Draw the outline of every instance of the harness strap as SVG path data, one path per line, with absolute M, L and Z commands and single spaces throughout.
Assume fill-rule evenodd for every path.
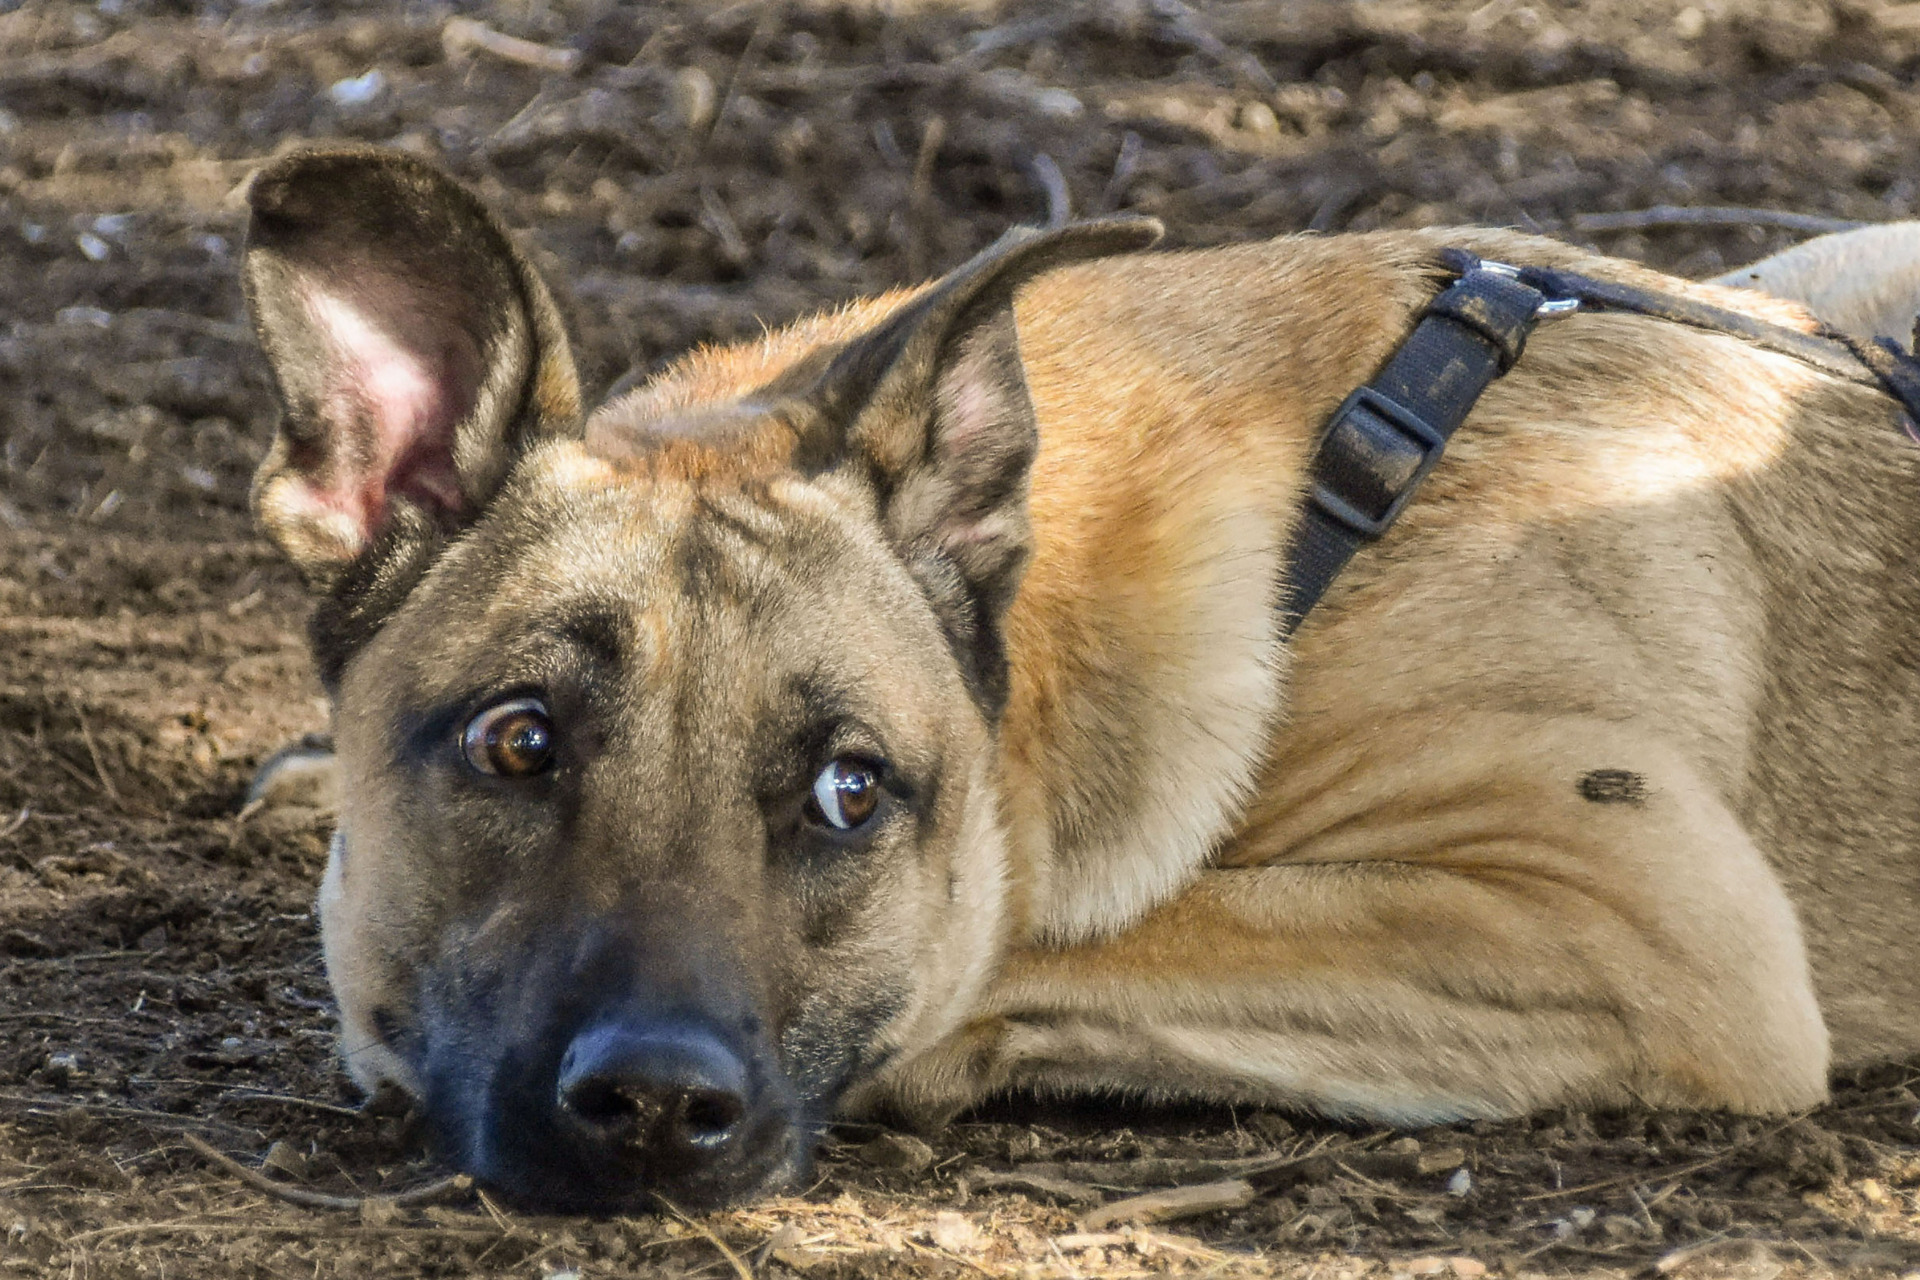
M 1360 547 L 1380 537 L 1397 517 L 1487 386 L 1517 361 L 1547 299 L 1539 290 L 1520 281 L 1511 269 L 1485 265 L 1477 261 L 1433 300 L 1410 335 L 1371 381 L 1354 391 L 1332 415 L 1309 466 L 1307 500 L 1281 595 L 1281 630 L 1289 636 Z
M 1920 443 L 1920 361 L 1885 336 L 1868 342 L 1832 329 L 1808 334 L 1690 299 L 1547 267 L 1514 267 L 1485 261 L 1468 251 L 1448 247 L 1440 258 L 1460 278 L 1428 304 L 1414 330 L 1372 381 L 1356 390 L 1332 415 L 1308 467 L 1309 494 L 1283 585 L 1280 607 L 1282 635 L 1289 637 L 1359 548 L 1385 534 L 1483 392 L 1519 358 L 1528 335 L 1541 319 L 1578 310 L 1630 312 L 1741 338 L 1768 351 L 1789 355 L 1835 376 L 1880 389 L 1905 407 L 1904 429 Z

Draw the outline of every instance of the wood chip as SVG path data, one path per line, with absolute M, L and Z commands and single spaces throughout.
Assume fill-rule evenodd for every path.
M 1069 1204 L 1100 1204 L 1105 1198 L 1098 1188 L 1071 1180 L 1018 1170 L 1003 1173 L 977 1170 L 966 1175 L 973 1190 L 1005 1189 L 1047 1196 Z
M 936 1213 L 927 1230 L 929 1240 L 937 1247 L 951 1252 L 966 1253 L 980 1246 L 981 1234 L 976 1224 L 966 1215 L 951 1211 Z
M 1052 1238 L 1051 1243 L 1062 1252 L 1070 1252 L 1098 1248 L 1126 1246 L 1131 1243 L 1131 1236 L 1116 1232 L 1072 1232 Z
M 1262 1156 L 1226 1159 L 1149 1157 L 1130 1160 L 1100 1161 L 1032 1162 L 1016 1165 L 1015 1172 L 1032 1177 L 1059 1179 L 1100 1187 L 1145 1188 L 1186 1185 L 1261 1174 L 1296 1162 L 1300 1157 L 1272 1154 Z
M 1122 1222 L 1157 1222 L 1174 1220 L 1242 1206 L 1252 1201 L 1257 1194 L 1253 1186 L 1243 1179 L 1227 1179 L 1221 1181 L 1159 1191 L 1128 1197 L 1089 1211 L 1082 1216 L 1078 1225 L 1083 1232 L 1097 1232 Z

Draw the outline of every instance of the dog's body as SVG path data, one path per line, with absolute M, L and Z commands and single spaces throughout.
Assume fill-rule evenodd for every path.
M 354 1073 L 411 1088 L 467 1168 L 549 1203 L 614 1205 L 654 1187 L 709 1201 L 773 1185 L 804 1161 L 804 1126 L 835 1108 L 890 1104 L 936 1116 L 1011 1086 L 1258 1101 L 1405 1123 L 1632 1100 L 1781 1112 L 1822 1098 L 1831 1053 L 1848 1060 L 1920 1047 L 1920 799 L 1901 784 L 1920 735 L 1920 456 L 1885 396 L 1732 338 L 1626 315 L 1584 316 L 1539 330 L 1387 538 L 1357 559 L 1290 643 L 1274 608 L 1312 444 L 1331 410 L 1384 361 L 1435 289 L 1442 246 L 1691 293 L 1804 329 L 1791 303 L 1680 282 L 1538 239 L 1482 230 L 1295 239 L 1193 253 L 1096 257 L 1138 244 L 1137 228 L 1101 225 L 1013 242 L 930 288 L 862 303 L 744 347 L 700 353 L 580 422 L 561 330 L 537 281 L 471 200 L 414 163 L 362 154 L 284 160 L 257 183 L 249 285 L 290 416 L 259 490 L 266 526 L 327 592 L 315 633 L 334 692 L 345 799 L 322 915 Z M 410 224 L 393 253 L 355 238 Z

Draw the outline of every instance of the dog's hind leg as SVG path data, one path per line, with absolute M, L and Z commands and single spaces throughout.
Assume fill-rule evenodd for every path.
M 1781 1112 L 1817 1103 L 1826 1093 L 1827 1044 L 1792 908 L 1738 820 L 1673 752 L 1626 746 L 1604 726 L 1559 724 L 1536 736 L 1491 722 L 1460 736 L 1430 735 L 1424 757 L 1382 745 L 1377 758 L 1422 761 L 1419 768 L 1364 777 L 1345 762 L 1255 825 L 1182 895 L 1107 942 L 1015 952 L 976 1020 L 952 1042 L 900 1076 L 898 1105 L 924 1116 L 1008 1087 L 1261 1103 L 1403 1125 L 1516 1115 L 1545 1106 L 1645 1103 Z M 1564 772 L 1565 758 L 1598 754 L 1647 771 Z M 1464 753 L 1479 767 L 1444 777 Z
M 1713 283 L 1754 289 L 1799 302 L 1825 323 L 1860 337 L 1891 336 L 1910 346 L 1920 310 L 1920 220 L 1878 225 L 1821 236 L 1716 278 Z

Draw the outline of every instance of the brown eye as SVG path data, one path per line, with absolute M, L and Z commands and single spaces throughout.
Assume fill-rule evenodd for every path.
M 877 809 L 880 796 L 879 772 L 871 765 L 857 759 L 839 758 L 828 764 L 815 779 L 807 808 L 809 817 L 817 823 L 839 831 L 851 831 L 866 823 Z
M 528 777 L 541 772 L 550 766 L 553 756 L 553 727 L 544 704 L 537 699 L 521 698 L 501 703 L 487 709 L 470 721 L 463 734 L 462 744 L 465 757 L 470 765 L 483 773 L 512 778 Z

